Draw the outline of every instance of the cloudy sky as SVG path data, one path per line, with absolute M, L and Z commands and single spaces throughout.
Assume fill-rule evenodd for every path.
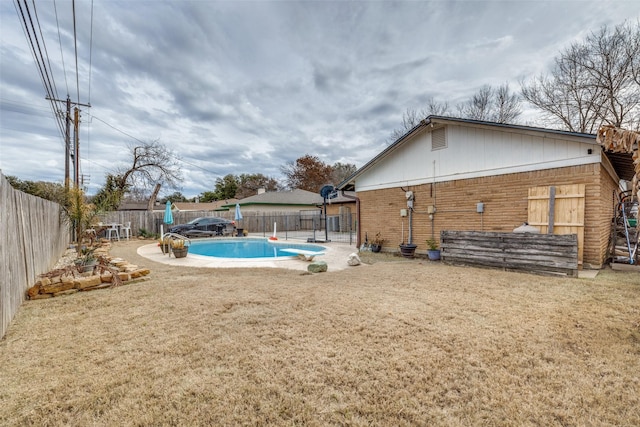
M 613 25 L 640 18 L 640 2 L 630 1 L 308 1 L 102 1 L 76 0 L 76 45 L 71 0 L 44 1 L 26 2 L 39 23 L 39 41 L 46 50 L 57 97 L 91 105 L 90 109 L 83 107 L 80 131 L 81 174 L 87 177 L 89 195 L 95 193 L 104 182 L 105 175 L 127 165 L 131 144 L 159 140 L 181 157 L 183 195 L 191 197 L 214 188 L 216 179 L 227 174 L 258 173 L 281 179 L 280 167 L 308 153 L 329 164 L 350 162 L 360 167 L 385 147 L 392 130 L 399 127 L 406 108 L 422 109 L 429 96 L 453 105 L 468 98 L 484 84 L 499 85 L 508 81 L 512 90 L 519 91 L 519 80 L 547 71 L 558 51 L 604 24 Z M 23 29 L 17 1 L 0 0 L 0 170 L 22 180 L 64 181 L 64 144 Z M 522 120 L 535 125 L 535 116 L 526 108 Z

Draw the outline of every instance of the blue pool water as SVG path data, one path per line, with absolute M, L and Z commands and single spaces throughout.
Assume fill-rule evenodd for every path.
M 303 244 L 284 242 L 273 243 L 267 240 L 259 239 L 250 239 L 241 238 L 237 239 L 208 239 L 192 241 L 188 253 L 214 257 L 229 258 L 266 258 L 291 257 L 296 255 L 287 252 L 283 252 L 282 249 L 299 249 L 317 252 L 321 252 L 326 249 L 322 246 L 311 244 Z

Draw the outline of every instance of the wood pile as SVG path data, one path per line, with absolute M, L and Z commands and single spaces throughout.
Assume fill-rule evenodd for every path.
M 72 263 L 66 265 L 39 276 L 39 280 L 27 290 L 27 298 L 31 300 L 43 299 L 67 295 L 79 292 L 110 288 L 124 284 L 132 283 L 150 274 L 150 270 L 146 268 L 141 268 L 122 259 L 110 257 L 108 253 L 108 245 L 104 245 L 96 250 L 97 264 L 89 269 L 90 271 L 83 272 L 83 267 Z

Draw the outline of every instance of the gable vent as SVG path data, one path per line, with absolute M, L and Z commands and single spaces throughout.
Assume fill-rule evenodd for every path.
M 432 150 L 445 149 L 447 146 L 445 127 L 441 127 L 432 131 Z

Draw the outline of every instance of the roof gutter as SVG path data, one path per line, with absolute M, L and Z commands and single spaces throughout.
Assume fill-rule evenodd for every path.
M 359 231 L 360 223 L 360 200 L 358 197 L 345 194 L 345 190 L 341 190 L 341 195 L 346 198 L 348 199 L 355 200 L 356 202 L 356 223 L 358 228 L 356 238 L 356 246 L 359 250 L 361 245 L 360 229 Z

